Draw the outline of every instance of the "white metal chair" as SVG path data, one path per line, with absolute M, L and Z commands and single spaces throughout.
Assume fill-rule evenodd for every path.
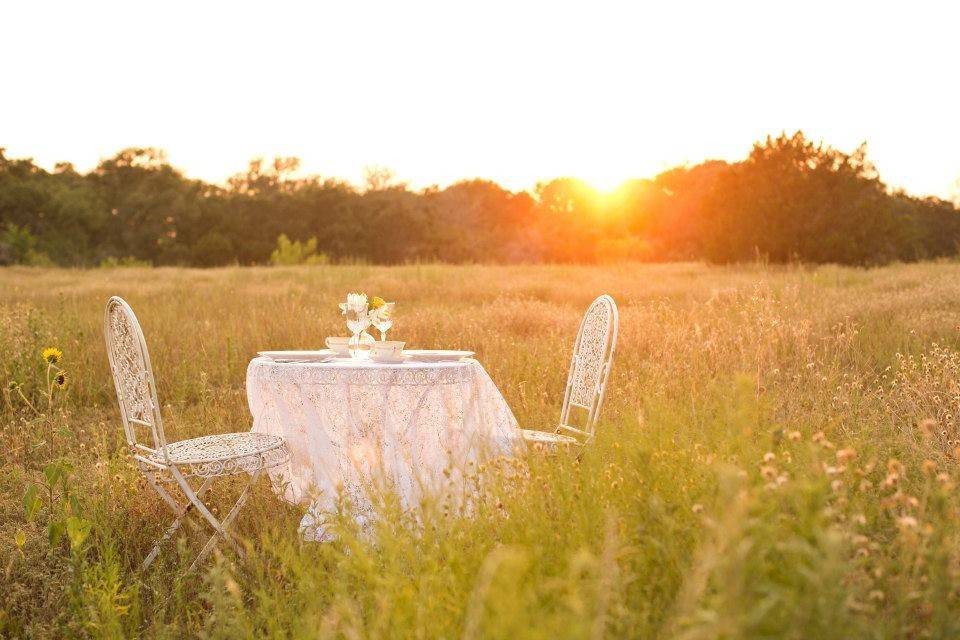
M 131 455 L 139 469 L 176 517 L 141 564 L 145 570 L 157 557 L 163 544 L 176 532 L 184 520 L 197 529 L 203 529 L 191 517 L 189 512 L 195 508 L 214 532 L 187 571 L 192 571 L 209 553 L 219 538 L 223 538 L 243 557 L 242 548 L 227 529 L 245 502 L 250 490 L 263 471 L 285 463 L 289 460 L 289 450 L 281 437 L 260 433 L 246 432 L 211 435 L 169 443 L 165 437 L 150 359 L 140 326 L 130 306 L 120 297 L 112 297 L 106 305 L 104 329 L 109 360 L 118 398 L 122 420 Z M 216 478 L 247 472 L 252 476 L 234 506 L 220 522 L 201 500 Z M 161 485 L 162 480 L 171 480 L 176 483 L 186 499 L 182 505 Z M 151 447 L 141 443 L 137 431 L 148 433 Z M 187 480 L 198 478 L 201 485 L 195 490 Z
M 552 432 L 521 429 L 522 439 L 529 444 L 550 447 L 561 445 L 584 445 L 593 439 L 615 353 L 619 323 L 618 309 L 612 297 L 605 294 L 595 299 L 586 311 L 576 338 L 558 427 Z M 587 412 L 582 428 L 572 425 L 571 408 Z

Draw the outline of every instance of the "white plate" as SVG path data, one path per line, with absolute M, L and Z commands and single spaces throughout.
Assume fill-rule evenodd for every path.
M 300 361 L 309 361 L 322 362 L 333 358 L 337 355 L 336 351 L 329 349 L 314 351 L 260 351 L 257 355 L 277 361 L 289 361 L 293 360 Z
M 405 362 L 408 358 L 404 355 L 396 356 L 376 356 L 371 354 L 370 359 L 373 362 L 383 364 L 397 364 Z
M 472 351 L 446 350 L 404 350 L 403 354 L 415 360 L 423 362 L 433 362 L 456 361 L 476 354 Z

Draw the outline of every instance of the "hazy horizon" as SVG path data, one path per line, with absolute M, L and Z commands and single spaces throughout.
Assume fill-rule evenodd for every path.
M 232 3 L 170 3 L 161 12 L 113 1 L 81 6 L 48 2 L 6 8 L 1 33 L 12 51 L 29 52 L 1 72 L 7 93 L 0 105 L 0 143 L 10 157 L 31 157 L 45 169 L 66 160 L 83 172 L 125 147 L 158 147 L 185 176 L 221 184 L 254 157 L 297 156 L 303 172 L 361 184 L 365 166 L 387 167 L 414 189 L 474 178 L 490 179 L 512 190 L 530 189 L 539 181 L 570 175 L 609 189 L 626 179 L 652 177 L 666 168 L 711 159 L 738 161 L 765 135 L 802 130 L 811 139 L 850 152 L 863 141 L 884 182 L 913 194 L 954 198 L 958 194 L 960 130 L 951 94 L 955 57 L 952 29 L 960 10 L 931 3 L 913 3 L 906 12 L 864 3 L 809 3 L 801 10 L 755 2 L 721 6 L 689 2 L 647 8 L 598 3 L 561 7 L 548 4 L 485 4 L 482 8 L 442 3 L 339 5 L 276 4 L 267 12 Z

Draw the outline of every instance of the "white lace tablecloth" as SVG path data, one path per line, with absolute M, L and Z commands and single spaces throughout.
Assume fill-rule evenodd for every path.
M 312 504 L 303 526 L 320 525 L 315 537 L 322 538 L 323 515 L 336 511 L 338 495 L 348 499 L 358 519 L 371 517 L 370 484 L 384 482 L 398 494 L 404 509 L 416 506 L 426 490 L 440 492 L 457 478 L 471 461 L 475 463 L 486 455 L 510 454 L 519 435 L 515 416 L 481 364 L 471 359 L 456 362 L 383 364 L 346 359 L 323 363 L 281 363 L 265 358 L 254 358 L 248 366 L 246 387 L 255 431 L 284 436 L 291 452 L 290 466 L 273 477 L 289 502 Z

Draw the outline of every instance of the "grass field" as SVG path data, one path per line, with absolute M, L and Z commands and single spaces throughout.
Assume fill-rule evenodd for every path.
M 960 265 L 944 262 L 873 269 L 736 267 L 715 268 L 692 264 L 605 266 L 450 266 L 73 270 L 0 269 L 0 573 L 0 637 L 593 638 L 915 638 L 960 636 L 960 501 L 955 490 L 960 474 Z M 319 347 L 327 334 L 342 333 L 335 304 L 347 290 L 362 290 L 398 301 L 395 335 L 412 345 L 474 348 L 524 427 L 549 429 L 559 412 L 571 344 L 583 309 L 599 292 L 611 293 L 621 306 L 621 337 L 599 436 L 581 458 L 535 454 L 492 469 L 476 514 L 470 518 L 426 503 L 420 525 L 387 502 L 373 540 L 359 535 L 345 511 L 337 543 L 302 543 L 296 533 L 299 511 L 278 501 L 264 482 L 237 522 L 250 550 L 248 562 L 237 565 L 227 553 L 213 557 L 199 576 L 177 577 L 197 549 L 197 539 L 181 538 L 145 575 L 136 570 L 168 516 L 128 462 L 101 333 L 102 309 L 110 294 L 124 295 L 138 313 L 151 351 L 170 439 L 250 428 L 243 383 L 246 365 L 257 349 Z M 42 348 L 61 348 L 68 385 L 48 391 Z

